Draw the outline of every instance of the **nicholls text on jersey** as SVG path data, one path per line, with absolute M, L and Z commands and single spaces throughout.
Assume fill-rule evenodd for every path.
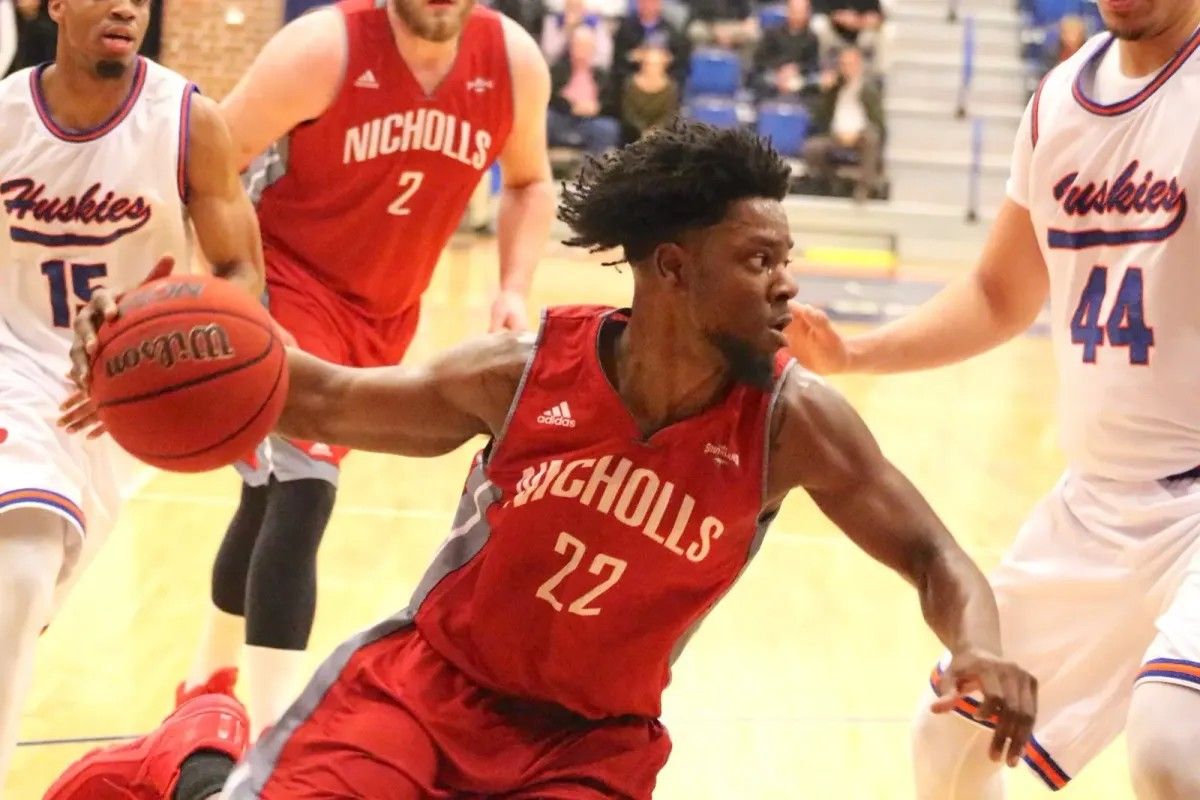
M 651 469 L 636 467 L 629 458 L 621 458 L 614 463 L 613 456 L 607 455 L 598 459 L 590 458 L 567 461 L 556 459 L 524 470 L 510 504 L 515 507 L 542 500 L 548 494 L 560 498 L 573 499 L 632 528 L 641 529 L 641 533 L 674 553 L 696 563 L 703 561 L 710 553 L 712 542 L 720 538 L 725 529 L 724 522 L 709 515 L 693 523 L 696 501 L 690 494 L 680 491 L 674 483 L 663 480 Z
M 433 108 L 422 108 L 377 118 L 346 131 L 344 142 L 343 164 L 367 162 L 381 156 L 417 150 L 440 153 L 462 164 L 481 171 L 486 164 L 493 139 L 491 132 L 481 129 L 474 129 L 470 122 Z

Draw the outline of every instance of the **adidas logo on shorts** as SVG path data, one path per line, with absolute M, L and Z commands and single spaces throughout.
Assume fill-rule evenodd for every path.
M 561 427 L 572 428 L 576 427 L 576 421 L 572 416 L 565 400 L 559 404 L 547 410 L 537 417 L 537 422 L 543 424 Z

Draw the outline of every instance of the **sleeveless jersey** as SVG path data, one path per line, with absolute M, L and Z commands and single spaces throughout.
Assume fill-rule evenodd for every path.
M 1118 480 L 1157 480 L 1200 465 L 1200 320 L 1194 300 L 1200 296 L 1200 227 L 1189 216 L 1191 191 L 1200 189 L 1200 126 L 1200 31 L 1139 93 L 1107 106 L 1092 99 L 1096 66 L 1114 41 L 1108 33 L 1097 37 L 1047 76 L 1029 108 L 1014 163 L 1014 197 L 1027 202 L 1049 275 L 1053 345 L 1060 376 L 1060 419 L 1064 448 L 1073 469 Z M 1021 174 L 1023 156 L 1027 158 L 1027 174 Z
M 59 377 L 67 371 L 74 315 L 100 285 L 116 291 L 137 285 L 163 255 L 173 255 L 178 265 L 190 264 L 190 230 L 184 198 L 188 114 L 195 87 L 179 75 L 151 61 L 138 58 L 130 94 L 112 117 L 89 131 L 64 131 L 51 117 L 40 90 L 42 67 L 21 71 L 0 82 L 0 194 L 3 202 L 0 232 L 0 344 L 21 349 Z
M 417 591 L 412 607 L 418 629 L 434 649 L 481 685 L 508 696 L 553 703 L 591 719 L 628 715 L 657 717 L 672 661 L 701 619 L 733 584 L 761 543 L 773 514 L 762 515 L 769 419 L 789 364 L 778 360 L 774 392 L 737 385 L 715 406 L 644 439 L 602 369 L 597 350 L 601 325 L 623 323 L 626 313 L 597 307 L 563 307 L 546 312 L 536 347 L 501 434 L 480 457 L 468 480 L 455 527 Z
M 471 195 L 507 140 L 513 116 L 512 87 L 501 17 L 477 5 L 463 25 L 454 66 L 431 94 L 425 94 L 397 49 L 383 0 L 343 0 L 338 6 L 345 19 L 348 39 L 348 62 L 341 88 L 331 106 L 317 119 L 297 126 L 278 147 L 283 174 L 264 190 L 259 201 L 259 215 L 265 247 L 281 252 L 286 259 L 268 259 L 268 281 L 302 283 L 315 279 L 373 317 L 393 316 L 416 304 L 428 284 L 442 250 L 458 226 Z

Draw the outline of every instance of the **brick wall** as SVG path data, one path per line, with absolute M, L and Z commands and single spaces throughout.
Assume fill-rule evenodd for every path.
M 219 100 L 227 94 L 271 35 L 280 27 L 283 15 L 283 0 L 165 0 L 162 58 L 164 64 L 181 73 L 197 84 L 206 95 Z M 240 10 L 245 17 L 241 25 L 229 25 L 225 17 L 230 9 Z

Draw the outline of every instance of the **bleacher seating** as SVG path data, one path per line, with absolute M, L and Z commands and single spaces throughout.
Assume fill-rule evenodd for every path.
M 714 48 L 704 48 L 692 53 L 686 92 L 689 97 L 707 96 L 734 97 L 742 86 L 742 64 L 735 53 Z
M 810 116 L 808 110 L 800 104 L 768 102 L 760 105 L 758 110 L 757 129 L 759 134 L 770 139 L 777 150 L 787 157 L 798 157 L 802 154 L 804 143 L 808 135 L 810 124 Z
M 741 122 L 739 117 L 737 105 L 732 99 L 708 96 L 697 98 L 690 102 L 685 110 L 685 114 L 692 119 L 715 126 L 725 128 L 737 127 Z

